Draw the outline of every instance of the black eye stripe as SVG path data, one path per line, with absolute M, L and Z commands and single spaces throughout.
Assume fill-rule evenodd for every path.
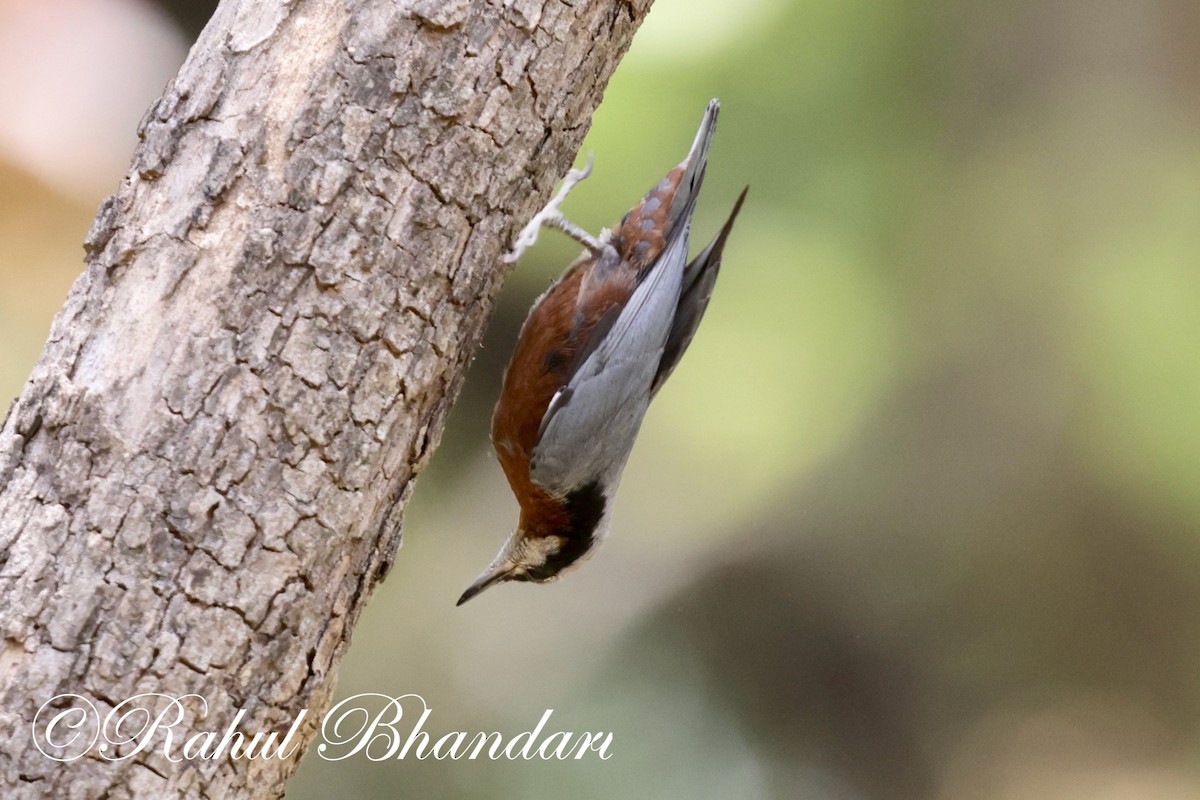
M 569 493 L 567 500 L 567 511 L 571 518 L 573 530 L 586 530 L 589 537 L 593 534 L 603 515 L 606 502 L 602 488 L 598 481 L 593 481 Z
M 603 517 L 606 504 L 603 489 L 598 481 L 594 481 L 569 493 L 566 499 L 567 512 L 570 518 L 570 529 L 557 533 L 562 543 L 557 553 L 549 556 L 544 564 L 529 570 L 520 580 L 545 581 L 554 577 L 589 551 L 594 543 L 594 535 Z

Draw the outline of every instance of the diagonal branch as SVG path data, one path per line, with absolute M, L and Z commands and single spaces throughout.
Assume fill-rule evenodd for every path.
M 41 704 L 64 692 L 78 695 L 99 714 L 137 693 L 196 694 L 208 700 L 207 716 L 181 724 L 222 731 L 241 709 L 245 731 L 283 731 L 307 708 L 298 743 L 310 742 L 361 606 L 396 554 L 404 503 L 435 446 L 504 274 L 499 257 L 523 221 L 541 205 L 577 150 L 602 90 L 651 1 L 467 0 L 228 0 L 222 3 L 176 78 L 143 119 L 132 167 L 117 193 L 103 204 L 86 242 L 87 266 L 57 318 L 40 361 L 0 432 L 0 792 L 5 797 L 279 797 L 298 759 L 170 761 L 160 747 L 115 760 L 48 747 L 30 725 Z

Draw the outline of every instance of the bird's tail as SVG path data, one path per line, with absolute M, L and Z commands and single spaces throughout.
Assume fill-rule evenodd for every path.
M 719 101 L 714 98 L 708 104 L 688 155 L 679 165 L 684 170 L 668 211 L 669 228 L 673 228 L 682 221 L 686 221 L 694 207 L 705 173 L 709 149 L 715 132 L 720 106 Z

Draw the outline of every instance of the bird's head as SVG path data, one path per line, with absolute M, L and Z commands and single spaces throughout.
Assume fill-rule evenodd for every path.
M 564 572 L 581 560 L 583 553 L 573 554 L 564 547 L 568 540 L 553 535 L 534 537 L 518 530 L 509 539 L 494 560 L 463 594 L 458 601 L 458 606 L 495 584 L 511 581 L 546 583 L 554 581 Z
M 491 586 L 510 581 L 550 583 L 585 562 L 602 539 L 607 527 L 607 499 L 600 483 L 593 482 L 570 493 L 560 501 L 555 511 L 523 510 L 518 528 L 508 539 L 492 562 L 461 596 L 456 605 L 461 605 Z

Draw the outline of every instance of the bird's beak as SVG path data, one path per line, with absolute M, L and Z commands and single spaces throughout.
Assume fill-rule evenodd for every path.
M 502 559 L 492 565 L 482 574 L 475 581 L 462 595 L 455 605 L 460 606 L 491 586 L 509 579 L 513 569 L 513 564 L 506 559 Z

